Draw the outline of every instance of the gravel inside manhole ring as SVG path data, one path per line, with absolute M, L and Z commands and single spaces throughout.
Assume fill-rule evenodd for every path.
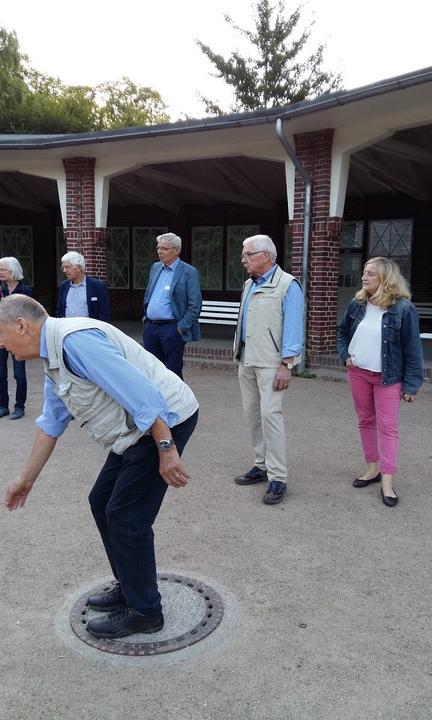
M 158 577 L 159 590 L 161 594 L 165 623 L 163 630 L 153 634 L 137 633 L 125 638 L 110 640 L 93 637 L 86 629 L 87 621 L 101 614 L 89 609 L 86 603 L 89 595 L 111 587 L 110 582 L 99 585 L 79 598 L 72 608 L 70 614 L 70 623 L 75 634 L 85 643 L 104 652 L 126 656 L 147 656 L 176 651 L 196 643 L 210 634 L 221 622 L 223 614 L 223 605 L 221 597 L 214 589 L 200 581 L 187 577 L 169 573 L 160 573 Z

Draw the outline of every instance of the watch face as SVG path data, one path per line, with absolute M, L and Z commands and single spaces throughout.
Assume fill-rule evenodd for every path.
M 158 444 L 160 449 L 163 450 L 169 450 L 174 444 L 173 440 L 160 440 Z

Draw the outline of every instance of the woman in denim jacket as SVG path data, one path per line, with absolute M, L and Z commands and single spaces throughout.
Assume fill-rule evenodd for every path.
M 410 299 L 409 289 L 396 263 L 386 257 L 371 258 L 365 265 L 362 280 L 362 288 L 349 304 L 339 328 L 337 346 L 338 354 L 348 369 L 348 375 L 355 409 L 358 416 L 361 442 L 366 463 L 366 471 L 352 483 L 354 487 L 359 488 L 381 481 L 381 496 L 385 505 L 392 507 L 398 503 L 398 497 L 393 488 L 393 477 L 396 471 L 398 447 L 398 424 L 400 401 L 413 402 L 416 393 L 423 381 L 423 358 L 417 313 Z

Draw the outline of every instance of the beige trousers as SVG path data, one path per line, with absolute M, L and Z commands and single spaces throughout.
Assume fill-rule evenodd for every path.
M 276 368 L 247 367 L 240 361 L 238 374 L 244 414 L 251 436 L 253 448 L 255 452 L 255 466 L 267 470 L 269 481 L 276 480 L 286 482 L 287 476 L 286 442 L 282 406 L 284 391 L 273 391 L 273 383 L 277 370 Z

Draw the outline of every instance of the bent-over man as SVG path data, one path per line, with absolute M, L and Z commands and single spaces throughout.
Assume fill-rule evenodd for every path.
M 244 286 L 234 342 L 234 357 L 239 360 L 239 381 L 245 418 L 250 432 L 255 456 L 255 464 L 250 470 L 234 478 L 238 485 L 249 485 L 261 482 L 268 483 L 262 502 L 273 505 L 281 502 L 286 492 L 287 468 L 285 432 L 282 410 L 283 391 L 287 389 L 290 383 L 293 366 L 300 361 L 303 335 L 303 295 L 301 287 L 295 278 L 281 269 L 276 263 L 277 251 L 271 238 L 265 235 L 256 235 L 246 239 L 243 243 L 242 263 L 250 276 Z
M 89 497 L 91 509 L 116 581 L 112 590 L 91 595 L 88 600 L 88 607 L 108 614 L 89 620 L 87 630 L 96 637 L 117 638 L 139 632 L 150 633 L 162 629 L 164 621 L 157 581 L 152 527 L 168 486 L 178 488 L 186 486 L 189 476 L 179 458 L 196 425 L 198 413 L 198 404 L 190 388 L 151 354 L 112 325 L 88 318 L 56 319 L 48 316 L 44 308 L 33 299 L 20 295 L 13 295 L 0 302 L 0 344 L 21 360 L 42 357 L 45 372 L 44 403 L 42 415 L 36 420 L 38 427 L 30 453 L 18 478 L 7 489 L 5 503 L 9 511 L 23 507 L 36 480 L 72 417 L 91 437 L 109 452 Z
M 157 237 L 157 252 L 160 260 L 152 265 L 150 272 L 148 286 L 144 296 L 144 315 L 143 346 L 182 379 L 183 358 L 185 343 L 200 340 L 200 332 L 198 320 L 201 309 L 202 300 L 198 270 L 180 259 L 181 238 L 173 233 L 165 233 Z

